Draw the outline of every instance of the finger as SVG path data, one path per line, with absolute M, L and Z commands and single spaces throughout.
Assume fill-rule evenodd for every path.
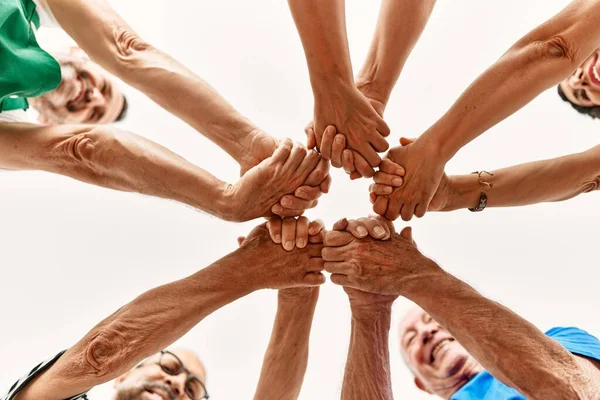
M 337 132 L 335 126 L 329 125 L 325 129 L 321 143 L 321 154 L 325 159 L 330 160 L 331 158 L 332 149 L 334 138 Z
M 378 196 L 375 200 L 373 204 L 373 210 L 376 214 L 381 215 L 386 215 L 389 200 L 387 196 Z
M 337 285 L 342 286 L 350 286 L 350 280 L 347 275 L 339 274 L 332 274 L 330 277 L 331 282 Z
M 326 179 L 329 174 L 329 170 L 330 166 L 328 160 L 322 157 L 320 157 L 316 167 L 313 168 L 308 176 L 305 180 L 304 185 L 315 186 L 319 185 Z
M 322 251 L 324 247 L 325 246 L 321 243 L 311 243 L 307 245 L 308 254 L 311 258 L 320 259 L 322 258 Z
M 320 187 L 322 193 L 328 193 L 330 189 L 332 181 L 331 177 L 330 175 L 326 175 L 328 176 L 321 182 Z
M 290 171 L 296 171 L 307 155 L 307 151 L 305 147 L 296 141 L 293 145 L 290 155 L 286 161 L 283 166 L 286 169 Z
M 335 231 L 342 231 L 346 229 L 348 225 L 348 220 L 345 218 L 343 218 L 339 220 L 334 224 L 332 229 Z
M 293 146 L 293 142 L 289 138 L 285 138 L 279 142 L 279 144 L 272 156 L 274 162 L 282 164 L 286 162 L 290 155 Z
M 324 265 L 325 261 L 322 258 L 318 257 L 319 258 L 315 257 L 316 258 L 311 258 L 308 263 L 307 266 L 306 270 L 312 272 L 320 272 L 324 270 Z
M 381 118 L 377 127 L 377 131 L 382 135 L 385 137 L 389 136 L 391 132 L 390 128 L 389 127 L 386 122 L 382 119 Z
M 272 240 L 277 244 L 281 244 L 281 240 L 282 220 L 280 217 L 272 217 L 268 220 L 266 225 Z
M 355 167 L 353 151 L 349 149 L 344 149 L 342 155 L 342 164 L 344 171 L 348 174 L 350 174 L 356 171 Z
M 318 199 L 322 195 L 321 186 L 312 186 L 304 185 L 295 190 L 294 194 L 295 198 L 303 200 L 309 200 L 309 201 Z M 290 194 L 285 196 L 291 196 Z
M 334 274 L 338 274 L 349 275 L 352 273 L 352 269 L 353 269 L 351 264 L 347 262 L 331 262 L 325 261 L 324 266 L 325 270 L 330 273 Z
M 401 136 L 400 141 L 401 146 L 407 146 L 415 142 L 417 140 L 414 138 L 408 138 L 402 137 Z
M 350 175 L 350 179 L 353 180 L 359 179 L 362 178 L 362 175 L 359 173 L 355 171 L 356 172 L 351 173 Z
M 390 186 L 398 187 L 402 186 L 404 181 L 402 177 L 395 175 L 389 174 L 380 170 L 375 173 L 373 177 L 375 183 Z
M 367 229 L 360 221 L 356 220 L 349 220 L 348 227 L 345 229 L 357 238 L 362 238 L 366 237 L 369 233 Z
M 410 203 L 404 203 L 401 208 L 400 213 L 401 218 L 405 221 L 409 221 L 412 219 L 416 205 L 413 203 L 408 202 Z
M 245 239 L 245 237 L 241 236 L 237 238 L 238 246 L 241 246 Z
M 313 236 L 319 234 L 324 228 L 324 223 L 322 220 L 318 219 L 317 220 L 311 221 L 308 226 L 308 234 Z
M 423 201 L 422 201 L 416 206 L 415 210 L 415 214 L 414 215 L 419 218 L 422 218 L 425 214 L 428 208 L 428 206 L 429 202 Z
M 306 200 L 298 198 L 292 195 L 286 195 L 281 198 L 280 203 L 285 209 L 299 210 L 300 209 L 304 210 L 312 208 L 316 205 L 316 200 Z
M 348 249 L 344 246 L 339 247 L 324 247 L 322 251 L 322 258 L 327 262 L 337 262 L 346 261 Z
M 398 218 L 400 214 L 401 210 L 403 204 L 401 198 L 398 194 L 394 195 L 388 196 L 388 200 L 389 198 L 387 210 L 385 214 L 386 218 L 392 221 Z
M 318 165 L 320 160 L 322 159 L 321 155 L 315 150 L 308 150 L 306 155 L 295 171 L 301 174 L 307 178 Z
M 308 239 L 309 231 L 308 233 L 309 222 L 308 218 L 302 216 L 297 219 L 296 224 L 296 231 L 295 233 L 296 241 L 295 243 L 296 247 L 301 249 L 305 247 L 308 243 Z
M 352 242 L 355 238 L 351 233 L 344 231 L 331 231 L 325 233 L 323 240 L 324 245 L 334 247 L 344 246 Z
M 356 149 L 359 154 L 365 159 L 370 166 L 374 167 L 378 166 L 381 160 L 378 154 L 369 143 L 365 143 L 360 149 Z M 356 159 L 355 160 L 355 166 L 356 164 Z M 357 168 L 358 171 L 358 165 Z M 356 158 L 356 154 L 355 157 Z
M 346 146 L 346 137 L 342 134 L 336 134 L 333 141 L 331 157 L 331 163 L 334 167 L 338 168 L 342 167 L 342 154 Z
M 392 193 L 393 189 L 391 186 L 380 184 L 370 184 L 369 189 L 370 193 L 377 195 L 388 195 Z
M 367 230 L 369 235 L 375 239 L 386 240 L 390 238 L 390 233 L 389 228 L 386 224 L 379 220 L 375 218 L 366 218 L 364 217 L 359 219 L 359 220 Z
M 325 276 L 321 273 L 317 272 L 312 272 L 305 274 L 301 282 L 303 286 L 318 286 L 323 284 L 327 281 L 326 280 Z
M 388 158 L 384 158 L 381 162 L 379 166 L 379 170 L 384 172 L 388 174 L 399 176 L 403 176 L 405 175 L 405 171 L 403 167 L 397 164 Z
M 416 246 L 416 243 L 413 238 L 412 233 L 412 228 L 410 227 L 406 227 L 400 232 L 400 236 L 411 243 Z
M 295 218 L 284 218 L 282 224 L 282 240 L 283 248 L 287 251 L 291 251 L 294 249 L 296 240 L 296 228 L 297 222 Z
M 375 172 L 370 163 L 359 153 L 355 152 L 354 155 L 354 163 L 356 171 L 362 177 L 370 178 L 374 176 Z
M 312 149 L 316 147 L 316 139 L 314 131 L 314 128 L 312 126 L 305 128 L 305 130 L 307 137 L 307 147 L 308 149 Z
M 378 152 L 383 152 L 388 150 L 389 148 L 389 144 L 383 135 L 378 130 L 377 134 L 372 136 L 370 142 L 374 149 Z
M 290 209 L 282 207 L 281 204 L 277 203 L 278 204 L 273 205 L 271 209 L 271 211 L 275 214 L 280 216 L 281 217 L 293 217 L 300 216 L 306 211 L 303 209 Z

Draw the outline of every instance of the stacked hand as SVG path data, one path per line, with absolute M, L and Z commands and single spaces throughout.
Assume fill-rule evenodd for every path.
M 373 177 L 374 169 L 381 160 L 377 153 L 387 150 L 389 146 L 385 139 L 390 133 L 389 128 L 382 118 L 385 106 L 382 102 L 366 97 L 358 88 L 341 85 L 335 89 L 327 91 L 327 96 L 315 95 L 315 112 L 314 119 L 305 129 L 309 148 L 317 147 L 325 158 L 331 160 L 332 165 L 338 168 L 343 167 L 353 180 L 362 176 L 367 177 Z
M 449 180 L 444 172 L 445 162 L 436 151 L 435 147 L 426 142 L 412 139 L 400 138 L 401 147 L 392 148 L 389 152 L 387 158 L 382 161 L 379 171 L 374 176 L 375 183 L 370 187 L 373 210 L 378 214 L 384 216 L 390 220 L 394 220 L 400 215 L 404 221 L 409 221 L 413 216 L 422 217 L 428 211 L 439 211 L 445 207 L 449 197 Z
M 232 186 L 229 194 L 232 212 L 231 219 L 237 221 L 244 221 L 263 216 L 269 216 L 274 213 L 284 216 L 295 216 L 300 215 L 307 209 L 316 206 L 318 197 L 329 190 L 330 179 L 328 174 L 329 164 L 314 150 L 309 151 L 303 146 L 299 144 L 294 145 L 290 139 L 283 139 L 271 155 L 248 169 L 251 164 L 243 164 L 242 169 L 243 175 L 237 183 Z M 264 140 L 255 146 L 256 156 L 255 160 L 269 153 L 268 147 L 273 147 L 274 141 Z

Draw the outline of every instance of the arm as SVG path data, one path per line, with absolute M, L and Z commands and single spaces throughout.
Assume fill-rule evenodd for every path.
M 435 4 L 436 0 L 428 0 L 416 2 L 408 0 L 383 0 L 375 33 L 366 59 L 356 79 L 356 85 L 367 98 L 375 100 L 385 106 L 407 60 L 425 27 Z
M 522 38 L 472 84 L 451 107 L 448 112 L 410 146 L 392 149 L 389 154 L 391 160 L 407 169 L 406 184 L 391 195 L 386 214 L 387 219 L 396 219 L 400 214 L 404 220 L 410 220 L 414 214 L 419 217 L 424 215 L 439 184 L 446 163 L 462 147 L 502 120 L 523 107 L 543 91 L 561 81 L 576 69 L 600 43 L 600 0 L 576 0 L 555 16 Z
M 208 315 L 227 304 L 258 289 L 269 288 L 279 289 L 300 286 L 315 286 L 323 283 L 321 252 L 321 245 L 313 244 L 293 252 L 286 252 L 279 245 L 272 243 L 264 224 L 254 229 L 239 249 L 208 267 L 189 277 L 148 291 L 120 309 L 96 326 L 81 340 L 64 354 L 50 369 L 39 376 L 18 395 L 17 400 L 41 399 L 54 400 L 67 398 L 86 391 L 95 386 L 109 381 L 128 371 L 143 359 L 163 349 L 178 339 Z
M 310 332 L 314 313 L 318 298 L 319 292 L 318 288 L 293 288 L 279 291 L 277 312 L 270 341 L 264 359 L 259 382 L 254 398 L 256 400 L 273 398 L 275 394 L 278 399 L 287 400 L 297 399 L 300 393 L 308 361 L 309 343 Z
M 592 192 L 600 188 L 600 145 L 587 151 L 554 159 L 532 162 L 492 171 L 493 176 L 484 175 L 485 181 L 494 183 L 491 188 L 485 188 L 485 192 L 488 197 L 487 207 L 506 207 L 521 206 L 545 202 L 561 201 L 569 199 L 584 193 Z M 478 204 L 481 190 L 476 174 L 451 176 L 443 180 L 431 204 L 433 210 L 446 211 L 474 207 Z
M 389 134 L 389 128 L 366 99 L 355 86 L 349 54 L 345 21 L 345 0 L 320 1 L 316 0 L 288 0 L 289 5 L 304 47 L 312 87 L 315 99 L 314 112 L 314 126 L 317 145 L 327 159 L 331 158 L 331 137 L 329 143 L 324 143 L 323 136 L 326 126 L 334 125 L 338 132 L 346 136 L 348 147 L 357 151 L 372 166 L 377 166 L 380 160 L 377 152 L 388 150 L 388 146 L 384 137 Z
M 405 291 L 405 295 L 418 304 L 457 339 L 473 357 L 479 361 L 493 376 L 532 399 L 586 399 L 597 398 L 600 393 L 600 371 L 589 361 L 570 353 L 558 343 L 548 337 L 533 325 L 505 307 L 484 297 L 467 284 L 441 270 L 433 261 L 426 259 L 422 261 L 430 265 L 426 270 L 434 271 L 421 280 L 417 278 Z M 435 288 L 436 297 L 431 296 L 431 288 Z M 457 313 L 456 308 L 460 308 L 461 312 Z
M 351 334 L 349 351 L 344 376 L 341 399 L 346 400 L 360 399 L 367 400 L 386 400 L 393 399 L 391 380 L 388 338 L 391 321 L 391 307 L 396 296 L 383 296 L 370 293 L 361 292 L 355 289 L 345 288 L 349 296 L 352 313 Z
M 246 162 L 245 158 L 253 140 L 268 137 L 265 133 L 238 112 L 207 83 L 187 68 L 166 54 L 147 43 L 103 0 L 46 0 L 57 20 L 63 28 L 92 59 L 104 68 L 148 96 L 163 108 L 182 119 L 222 148 L 243 166 Z

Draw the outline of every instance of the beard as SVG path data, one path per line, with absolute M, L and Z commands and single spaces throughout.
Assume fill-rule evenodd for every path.
M 142 381 L 144 382 L 122 383 L 116 389 L 115 400 L 137 400 L 141 399 L 144 392 L 157 390 L 163 392 L 168 396 L 169 400 L 176 400 L 177 397 L 171 387 L 161 382 L 154 382 Z

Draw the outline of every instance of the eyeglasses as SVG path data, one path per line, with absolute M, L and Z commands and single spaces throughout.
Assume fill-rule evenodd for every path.
M 209 396 L 205 386 L 201 380 L 184 367 L 183 362 L 174 354 L 168 351 L 164 350 L 160 352 L 160 357 L 158 363 L 157 363 L 165 373 L 172 376 L 176 376 L 182 373 L 186 373 L 187 377 L 184 390 L 187 396 L 192 400 L 198 400 L 209 399 Z

